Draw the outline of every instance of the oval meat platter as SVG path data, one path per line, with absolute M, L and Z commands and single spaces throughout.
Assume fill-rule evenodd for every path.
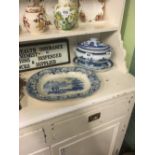
M 34 98 L 41 100 L 52 101 L 68 99 L 82 97 L 90 96 L 91 95 L 99 89 L 100 85 L 100 81 L 94 72 L 80 67 L 59 67 L 57 68 L 51 68 L 45 69 L 31 76 L 27 84 L 27 90 L 28 94 Z

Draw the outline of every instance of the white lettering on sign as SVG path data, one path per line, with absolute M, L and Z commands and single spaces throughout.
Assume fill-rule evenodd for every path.
M 39 55 L 38 60 L 43 60 L 55 58 L 62 57 L 62 54 L 60 53 L 54 53 L 56 54 L 48 55 L 40 56 Z
M 44 61 L 36 63 L 37 68 L 38 67 L 47 66 L 51 65 L 56 64 L 56 60 L 51 60 L 49 61 Z
M 20 70 L 23 70 L 31 68 L 30 67 L 30 65 L 28 64 L 23 64 L 25 65 L 20 65 Z
M 23 58 L 19 59 L 20 63 L 25 63 L 30 62 L 30 58 Z
M 62 44 L 58 44 L 56 45 L 51 46 L 41 47 L 40 46 L 39 51 L 45 51 L 58 49 L 62 49 L 63 47 L 63 45 Z
M 53 65 L 64 63 L 70 62 L 69 61 L 69 59 L 67 43 L 65 42 L 61 42 L 57 43 L 45 44 L 41 44 L 30 46 L 26 46 L 20 47 L 19 56 L 19 70 L 24 70 L 36 68 L 40 67 L 44 67 L 48 66 Z

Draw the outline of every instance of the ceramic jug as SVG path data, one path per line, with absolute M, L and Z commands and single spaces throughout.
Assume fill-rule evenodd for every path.
M 74 28 L 77 23 L 78 19 L 78 0 L 59 0 L 57 6 L 56 4 L 54 13 L 55 19 L 55 25 L 57 29 L 68 30 L 72 30 L 70 29 Z
M 24 16 L 23 17 L 23 24 L 27 31 L 33 34 L 35 34 L 43 32 L 46 30 L 47 30 L 48 26 L 50 23 L 51 22 L 47 21 L 47 18 L 45 10 L 43 6 L 40 2 L 42 1 L 40 0 L 32 0 L 32 2 L 26 7 Z

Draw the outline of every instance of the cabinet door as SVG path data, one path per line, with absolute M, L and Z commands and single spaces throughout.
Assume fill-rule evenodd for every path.
M 118 131 L 119 123 L 109 126 L 105 127 L 99 127 L 88 132 L 83 133 L 63 141 L 62 143 L 54 144 L 56 145 L 52 146 L 52 154 L 55 155 L 112 155 L 113 150 L 117 133 Z
M 43 128 L 39 128 L 41 129 L 35 130 L 31 132 L 26 133 L 20 136 L 19 143 L 19 154 L 22 155 L 27 155 L 33 152 L 41 149 L 46 147 L 46 136 L 44 132 Z

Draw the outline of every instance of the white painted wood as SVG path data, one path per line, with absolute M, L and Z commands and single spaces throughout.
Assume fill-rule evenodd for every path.
M 109 122 L 104 124 L 100 124 L 100 125 L 90 129 L 84 132 L 79 133 L 81 134 L 77 134 L 74 136 L 70 137 L 51 146 L 52 154 L 56 155 L 60 154 L 59 155 L 67 154 L 68 155 L 72 154 L 79 155 L 86 155 L 97 154 L 114 155 L 118 155 L 119 153 L 119 151 L 123 141 L 127 127 L 128 122 L 130 117 L 129 118 L 130 113 L 129 115 L 125 115 L 121 117 Z M 106 146 L 103 145 L 106 143 Z
M 32 35 L 26 32 L 23 26 L 22 22 L 22 18 L 24 14 L 25 6 L 26 8 L 27 4 L 26 0 L 20 0 L 20 7 L 19 12 L 20 10 L 19 17 L 19 22 L 22 28 L 22 32 L 20 33 L 20 37 L 19 41 L 22 43 L 23 42 L 28 42 L 40 40 L 49 39 L 54 39 L 64 37 L 78 36 L 81 35 L 98 33 L 105 32 L 121 30 L 120 29 L 122 21 L 123 14 L 125 2 L 125 0 L 118 0 L 120 1 L 114 0 L 105 0 L 105 7 L 104 5 L 105 10 L 105 14 L 103 22 L 83 23 L 79 22 L 78 26 L 76 27 L 71 31 L 64 31 L 56 30 L 54 23 L 54 15 L 53 17 L 54 6 L 56 5 L 57 1 L 58 0 L 45 0 L 44 4 L 46 4 L 44 6 L 46 10 L 48 18 L 51 21 L 52 25 L 50 26 L 48 31 L 42 34 L 38 35 Z M 87 5 L 88 10 L 91 10 L 94 1 L 89 1 Z
M 126 0 L 105 0 L 105 20 L 110 21 L 111 24 L 116 24 L 116 25 L 118 28 L 119 31 L 121 28 L 123 17 L 125 5 Z
M 118 29 L 117 26 L 113 25 L 110 24 L 105 21 L 105 22 L 94 23 L 90 24 L 82 24 L 70 31 L 57 30 L 53 25 L 52 25 L 48 31 L 41 34 L 31 35 L 24 31 L 24 32 L 20 34 L 20 40 L 19 38 L 20 43 L 36 41 L 41 41 L 49 39 L 58 39 L 64 37 L 69 37 L 85 35 L 90 34 L 100 33 L 112 31 L 116 31 Z
M 115 67 L 122 72 L 126 73 L 127 71 L 126 61 L 125 60 L 126 56 L 126 52 L 123 46 L 123 42 L 121 38 L 121 34 L 120 31 L 116 31 L 118 32 L 105 33 L 101 35 L 101 40 L 112 46 L 113 50 L 112 60 L 114 64 Z
M 34 35 L 28 34 L 23 28 L 18 41 L 21 43 L 39 41 L 54 39 L 65 37 L 69 38 L 70 47 L 71 63 L 63 66 L 75 66 L 72 62 L 75 55 L 74 50 L 77 43 L 88 39 L 91 37 L 97 37 L 104 42 L 111 45 L 114 50 L 113 52 L 112 59 L 114 66 L 110 71 L 104 72 L 101 71 L 96 73 L 101 82 L 101 86 L 99 90 L 91 96 L 85 98 L 81 98 L 61 101 L 55 101 L 49 102 L 37 100 L 29 96 L 25 89 L 24 93 L 25 95 L 21 101 L 24 108 L 19 112 L 20 118 L 20 155 L 118 155 L 120 150 L 130 117 L 134 104 L 134 78 L 127 71 L 125 60 L 126 52 L 123 46 L 120 32 L 124 9 L 125 4 L 125 0 L 105 0 L 105 14 L 103 22 L 83 23 L 79 22 L 77 27 L 70 31 L 62 31 L 56 30 L 54 25 L 50 26 L 48 31 L 39 35 Z M 53 9 L 58 0 L 45 0 L 45 7 L 50 20 L 53 24 Z M 26 4 L 27 6 L 26 0 L 20 0 L 20 15 L 19 20 L 21 25 L 22 18 Z M 28 80 L 31 75 L 39 71 L 39 69 L 34 71 L 22 72 L 22 77 Z M 94 121 L 88 123 L 88 117 L 100 112 L 101 117 Z M 88 4 L 88 9 L 92 9 L 90 0 Z
M 104 20 L 99 22 L 95 22 L 89 23 L 91 22 L 83 23 L 79 22 L 78 26 L 73 29 L 74 30 L 67 31 L 57 30 L 54 25 L 54 24 L 51 25 L 48 31 L 41 34 L 35 35 L 30 35 L 32 34 L 26 32 L 24 29 L 22 22 L 22 18 L 24 13 L 25 8 L 27 4 L 26 0 L 20 0 L 20 15 L 19 20 L 22 27 L 22 32 L 20 33 L 19 40 L 20 43 L 27 43 L 53 39 L 53 40 L 56 39 L 66 37 L 70 40 L 70 53 L 74 55 L 74 49 L 77 43 L 88 39 L 91 37 L 97 37 L 102 41 L 109 44 L 113 47 L 114 50 L 112 60 L 114 63 L 114 67 L 122 72 L 127 72 L 126 61 L 125 62 L 126 53 L 125 49 L 123 47 L 123 43 L 122 41 L 120 32 L 124 9 L 125 4 L 125 0 L 105 0 L 105 13 Z M 45 3 L 45 8 L 48 16 L 52 23 L 53 23 L 54 16 L 53 15 L 54 7 L 57 2 L 57 0 L 45 0 L 44 5 Z M 93 1 L 89 1 L 87 9 L 91 9 Z
M 128 125 L 129 120 L 130 118 L 130 114 L 132 113 L 128 113 L 128 116 L 125 117 L 121 120 L 120 125 L 118 129 L 118 132 L 116 136 L 116 142 L 113 149 L 113 154 L 111 155 L 119 155 L 120 150 L 125 136 Z
M 104 155 L 102 154 L 108 155 L 112 155 L 113 150 L 114 146 L 118 131 L 119 125 L 121 123 L 117 122 L 113 123 L 114 124 L 103 126 L 99 126 L 90 130 L 87 132 L 82 133 L 70 138 L 63 141 L 54 145 L 52 145 L 52 153 L 55 155 L 70 155 L 74 154 L 81 155 Z
M 97 74 L 101 81 L 101 86 L 99 90 L 94 94 L 91 96 L 84 98 L 80 98 L 68 100 L 60 101 L 51 101 L 53 102 L 42 101 L 35 99 L 30 96 L 25 91 L 25 97 L 23 98 L 23 102 L 25 102 L 26 106 L 19 113 L 20 117 L 19 122 L 20 120 L 20 128 L 23 128 L 30 125 L 61 115 L 70 112 L 80 109 L 82 109 L 85 107 L 92 106 L 101 102 L 118 97 L 118 95 L 121 95 L 135 91 L 134 90 L 134 79 L 130 74 L 119 72 L 121 71 L 114 70 L 110 70 L 112 71 L 104 72 L 98 72 Z M 26 72 L 25 75 L 27 74 L 27 78 L 33 73 L 37 71 L 33 71 L 31 72 Z
M 20 151 L 19 149 L 20 155 L 27 155 L 32 152 L 42 148 L 46 146 L 46 143 L 44 133 L 43 128 L 39 128 L 41 129 L 30 131 L 32 132 L 28 132 L 24 134 L 20 135 L 20 141 L 19 139 L 20 147 Z
M 68 113 L 59 116 L 35 125 L 31 125 L 30 127 L 24 128 L 20 130 L 20 138 L 22 139 L 22 143 L 20 139 L 20 155 L 24 155 L 36 153 L 40 153 L 43 148 L 52 146 L 52 149 L 54 146 L 54 151 L 58 152 L 59 148 L 62 148 L 60 144 L 63 144 L 63 146 L 69 145 L 71 147 L 67 147 L 67 151 L 74 151 L 78 148 L 85 144 L 87 149 L 85 150 L 91 151 L 88 146 L 89 146 L 90 139 L 99 138 L 99 141 L 103 141 L 104 144 L 103 138 L 104 140 L 106 135 L 109 143 L 109 155 L 113 152 L 117 152 L 120 149 L 123 139 L 128 123 L 130 116 L 134 103 L 134 97 L 133 92 L 131 93 L 125 94 L 109 100 L 90 106 Z M 106 128 L 110 126 L 114 126 L 116 124 L 120 124 L 117 130 L 117 134 L 113 130 L 113 136 L 108 134 L 103 132 L 95 135 L 92 133 L 98 133 L 98 129 Z M 94 114 L 101 112 L 101 117 L 94 121 L 88 123 L 88 117 Z M 89 138 L 79 143 L 80 142 L 75 143 L 79 139 L 83 138 L 85 136 Z M 46 145 L 44 141 L 45 139 L 44 135 L 45 133 L 46 137 Z M 44 128 L 44 132 L 42 132 L 42 128 Z M 27 145 L 28 142 L 31 146 Z M 25 141 L 26 145 L 23 145 Z M 118 140 L 114 140 L 114 138 L 117 139 Z M 58 153 L 53 153 L 55 155 Z M 75 145 L 72 145 L 73 142 Z
M 44 148 L 40 150 L 38 150 L 32 153 L 28 154 L 29 155 L 51 155 L 50 150 L 50 149 L 51 148 L 47 147 L 45 148 Z
M 77 116 L 71 117 L 64 119 L 61 121 L 56 122 L 52 120 L 51 119 L 51 123 L 49 120 L 49 124 L 51 125 L 51 141 L 52 143 L 56 143 L 65 139 L 68 137 L 70 137 L 78 134 L 82 132 L 84 132 L 102 124 L 104 124 L 110 122 L 110 121 L 120 117 L 120 116 L 125 115 L 126 115 L 127 112 L 129 107 L 128 105 L 128 101 L 125 102 L 123 98 L 122 97 L 122 101 L 120 98 L 119 103 L 117 99 L 112 102 L 109 101 L 106 106 L 99 106 L 94 109 L 90 111 L 88 109 L 86 110 L 90 112 L 85 112 L 82 110 L 81 109 L 81 114 Z M 89 117 L 100 112 L 100 118 L 94 121 L 90 122 L 88 122 Z M 63 127 L 63 132 L 62 130 Z M 116 104 L 113 104 L 114 103 Z M 52 125 L 53 124 L 55 125 Z

